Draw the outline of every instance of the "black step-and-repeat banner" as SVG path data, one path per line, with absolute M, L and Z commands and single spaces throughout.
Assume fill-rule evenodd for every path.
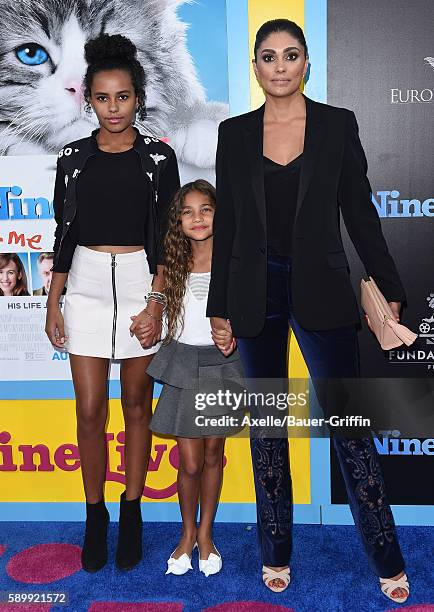
M 408 305 L 403 311 L 403 322 L 420 335 L 412 347 L 383 352 L 365 326 L 360 336 L 362 372 L 367 377 L 434 377 L 434 146 L 433 142 L 434 80 L 433 0 L 396 0 L 392 3 L 388 0 L 328 0 L 328 102 L 333 105 L 349 108 L 355 111 L 368 162 L 373 204 L 380 215 L 383 231 L 407 292 Z M 392 431 L 376 441 L 384 469 L 390 502 L 394 504 L 434 504 L 434 440 L 406 440 L 396 431 Z M 334 455 L 332 461 L 332 503 L 346 503 L 347 497 Z M 343 228 L 355 289 L 359 292 L 359 281 L 365 272 Z M 407 410 L 413 410 L 410 402 Z

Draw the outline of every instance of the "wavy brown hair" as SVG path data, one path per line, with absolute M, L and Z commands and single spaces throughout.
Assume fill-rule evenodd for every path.
M 185 294 L 187 279 L 193 265 L 193 258 L 190 239 L 183 233 L 181 223 L 181 214 L 187 194 L 195 191 L 204 194 L 209 200 L 212 206 L 216 206 L 216 190 L 207 180 L 199 179 L 182 186 L 175 195 L 169 210 L 168 229 L 164 240 L 165 262 L 165 292 L 167 299 L 166 319 L 167 323 L 167 332 L 163 344 L 168 344 L 175 336 L 179 326 L 182 331 L 184 324 L 184 316 L 183 299 Z

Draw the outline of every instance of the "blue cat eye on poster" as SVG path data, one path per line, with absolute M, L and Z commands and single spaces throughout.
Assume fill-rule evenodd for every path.
M 16 51 L 16 55 L 19 60 L 24 64 L 32 66 L 43 64 L 47 61 L 49 57 L 46 51 L 40 46 L 34 43 L 30 43 L 30 44 L 19 47 Z

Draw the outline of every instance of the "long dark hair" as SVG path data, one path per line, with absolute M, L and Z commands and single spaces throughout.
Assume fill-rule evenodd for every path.
M 258 29 L 255 40 L 254 49 L 254 54 L 255 62 L 257 59 L 257 51 L 262 43 L 270 34 L 285 31 L 296 39 L 304 49 L 305 57 L 308 58 L 308 48 L 303 31 L 299 25 L 294 22 L 287 19 L 275 19 L 266 22 Z
M 167 323 L 167 333 L 163 343 L 166 344 L 175 337 L 178 327 L 183 328 L 184 322 L 183 300 L 185 293 L 187 279 L 193 264 L 193 258 L 190 239 L 183 233 L 181 223 L 181 214 L 185 199 L 188 193 L 195 191 L 202 193 L 208 198 L 211 204 L 215 207 L 216 203 L 216 190 L 207 180 L 198 179 L 183 186 L 175 195 L 169 210 L 169 216 L 168 229 L 164 239 L 165 261 L 165 292 L 167 299 L 166 319 Z
M 138 99 L 138 108 L 137 112 L 139 120 L 145 119 L 146 115 L 146 95 L 145 91 L 146 83 L 146 79 L 144 70 L 137 58 L 137 48 L 131 40 L 119 34 L 111 35 L 104 33 L 97 37 L 88 41 L 85 45 L 85 58 L 88 65 L 84 78 L 84 97 L 86 104 L 86 108 L 90 108 L 91 88 L 94 74 L 104 70 L 120 69 L 126 71 L 130 74 L 135 93 Z

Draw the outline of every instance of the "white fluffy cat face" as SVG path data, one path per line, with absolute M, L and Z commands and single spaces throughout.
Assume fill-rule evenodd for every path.
M 138 47 L 138 57 L 145 69 L 148 117 L 144 123 L 145 130 L 164 137 L 168 118 L 178 105 L 189 106 L 204 99 L 204 92 L 197 78 L 185 41 L 185 25 L 178 20 L 175 10 L 180 0 L 19 0 L 0 0 L 0 125 L 3 129 L 0 135 L 0 154 L 6 154 L 9 147 L 23 141 L 39 144 L 48 152 L 57 152 L 65 143 L 88 135 L 96 124 L 96 118 L 84 112 L 82 82 L 86 67 L 84 56 L 84 45 L 86 41 L 102 32 L 123 34 L 131 39 Z

